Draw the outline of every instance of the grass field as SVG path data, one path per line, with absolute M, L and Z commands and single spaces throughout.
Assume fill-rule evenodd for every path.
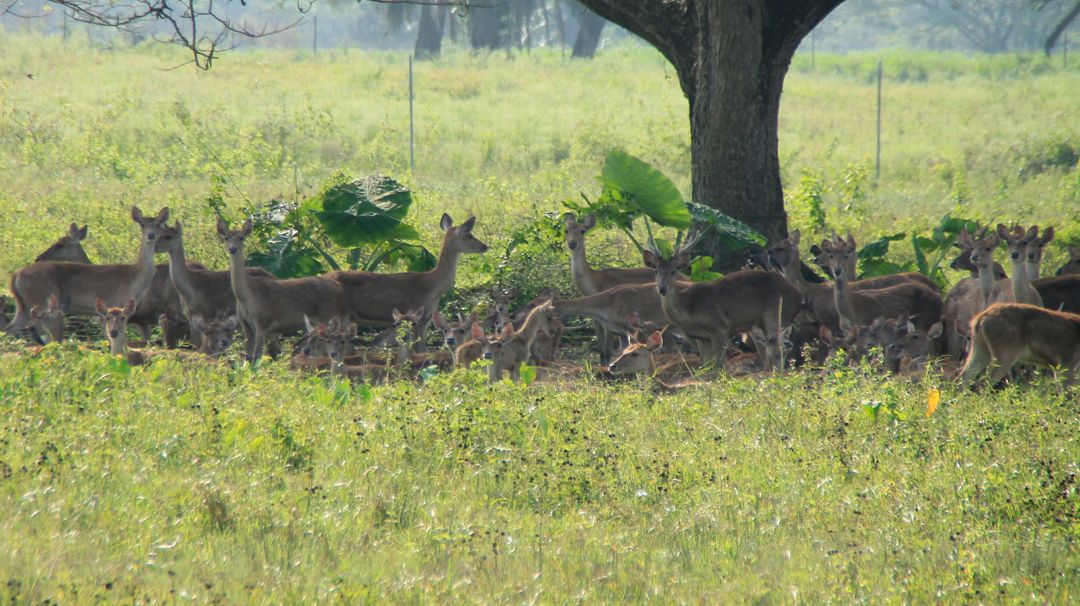
M 478 370 L 370 389 L 292 373 L 279 361 L 258 367 L 191 363 L 163 354 L 146 367 L 130 368 L 93 344 L 52 344 L 34 356 L 6 337 L 0 345 L 0 601 L 7 603 L 627 603 L 1071 603 L 1080 591 L 1080 392 L 1042 375 L 1025 386 L 965 394 L 934 375 L 917 382 L 883 380 L 877 368 L 830 368 L 765 379 L 720 379 L 665 396 L 643 381 L 545 386 L 487 385 Z M 97 261 L 131 259 L 135 236 L 127 208 L 169 205 L 184 223 L 190 256 L 217 267 L 226 264 L 205 203 L 218 183 L 235 218 L 248 201 L 310 194 L 335 172 L 391 174 L 415 189 L 414 220 L 434 247 L 439 213 L 478 215 L 478 232 L 495 250 L 465 259 L 460 282 L 485 287 L 510 232 L 584 191 L 591 194 L 605 151 L 620 146 L 656 164 L 689 194 L 686 107 L 671 69 L 653 51 L 619 47 L 588 63 L 565 63 L 545 52 L 517 58 L 455 56 L 417 67 L 417 171 L 408 174 L 406 58 L 335 50 L 317 56 L 282 50 L 232 55 L 209 73 L 161 70 L 183 60 L 169 48 L 108 49 L 0 33 L 0 129 L 0 279 L 30 260 L 73 220 L 91 224 L 88 252 Z M 810 229 L 806 190 L 824 195 L 828 226 L 867 238 L 909 229 L 929 230 L 946 211 L 974 219 L 1049 223 L 1061 228 L 1046 265 L 1056 265 L 1069 238 L 1080 244 L 1080 173 L 1069 153 L 1080 149 L 1079 72 L 1038 57 L 976 57 L 887 53 L 882 176 L 873 178 L 875 59 L 868 56 L 797 58 L 788 79 L 781 118 L 781 155 L 794 226 Z M 610 236 L 594 254 L 628 263 L 625 244 Z M 546 256 L 566 281 L 565 251 Z M 942 402 L 930 415 L 927 402 L 938 389 Z

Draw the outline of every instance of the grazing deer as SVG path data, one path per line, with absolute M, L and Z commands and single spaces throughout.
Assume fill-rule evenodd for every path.
M 1058 269 L 1055 275 L 1058 276 L 1062 276 L 1072 274 L 1080 274 L 1080 247 L 1069 245 L 1068 248 L 1069 258 L 1067 262 Z
M 1010 231 L 1005 225 L 997 224 L 997 234 L 1000 239 L 1005 241 L 1010 259 L 1011 278 L 996 282 L 988 300 L 991 303 L 997 303 L 1008 302 L 1042 306 L 1041 296 L 1031 283 L 1028 274 L 1028 265 L 1026 261 L 1027 245 L 1028 241 L 1037 237 L 1037 225 L 1026 231 L 1018 226 Z
M 508 371 L 512 381 L 517 382 L 520 377 L 520 365 L 528 361 L 533 344 L 539 333 L 555 333 L 561 325 L 557 313 L 551 302 L 547 302 L 533 309 L 519 330 L 514 330 L 513 326 L 507 325 L 497 339 L 488 341 L 484 348 L 484 357 L 493 361 L 489 369 L 489 381 L 494 382 L 500 380 L 504 371 Z
M 236 312 L 236 298 L 232 289 L 230 271 L 212 271 L 200 264 L 187 261 L 183 240 L 183 233 L 181 224 L 178 220 L 174 226 L 163 229 L 160 238 L 160 249 L 169 255 L 169 262 L 164 275 L 170 289 L 177 294 L 178 307 L 184 317 L 191 318 L 196 315 L 208 318 L 231 315 Z M 274 275 L 262 268 L 252 267 L 244 269 L 250 276 L 270 280 L 276 279 Z M 197 328 L 192 325 L 193 335 L 192 341 L 197 347 L 201 347 L 202 338 Z M 173 314 L 173 319 L 177 318 L 179 314 Z
M 254 276 L 245 269 L 244 241 L 254 227 L 248 219 L 240 230 L 229 230 L 227 224 L 219 217 L 217 227 L 229 256 L 231 286 L 236 299 L 236 309 L 247 340 L 247 359 L 254 363 L 261 358 L 267 339 L 285 333 L 301 331 L 306 327 L 306 317 L 321 323 L 344 313 L 342 286 L 334 280 L 323 277 L 308 277 L 283 280 Z
M 81 229 L 75 223 L 71 223 L 68 233 L 60 238 L 42 253 L 36 257 L 35 262 L 46 261 L 63 261 L 86 264 L 92 264 L 81 243 L 87 237 L 88 226 L 84 225 Z
M 168 208 L 163 209 L 154 217 L 144 217 L 138 207 L 132 207 L 132 219 L 140 227 L 141 235 L 138 255 L 135 264 L 112 264 L 98 265 L 52 261 L 37 262 L 16 272 L 11 278 L 11 288 L 16 300 L 16 317 L 6 330 L 14 335 L 25 327 L 29 319 L 29 310 L 36 306 L 45 307 L 51 295 L 66 303 L 68 315 L 91 316 L 97 314 L 95 303 L 97 298 L 112 301 L 136 300 L 136 305 L 145 298 L 153 280 L 155 269 L 153 261 L 159 234 L 169 216 Z
M 489 294 L 491 301 L 489 312 L 485 318 L 482 325 L 483 328 L 500 332 L 505 324 L 512 322 L 512 316 L 510 310 L 511 302 L 517 298 L 517 292 L 515 288 L 508 292 L 501 292 L 493 287 Z
M 874 290 L 856 290 L 851 287 L 851 280 L 855 274 L 856 254 L 856 242 L 850 234 L 846 240 L 824 241 L 821 247 L 827 255 L 830 266 L 836 278 L 833 289 L 834 301 L 838 314 L 852 326 L 868 326 L 878 317 L 890 318 L 905 314 L 915 319 L 918 328 L 927 329 L 941 319 L 943 308 L 942 296 L 924 284 L 912 281 Z
M 30 322 L 28 328 L 31 340 L 43 345 L 50 342 L 59 342 L 63 340 L 64 326 L 64 311 L 56 295 L 49 296 L 47 308 L 36 306 L 30 310 Z
M 126 334 L 129 321 L 136 308 L 136 303 L 135 299 L 129 299 L 123 307 L 110 307 L 103 298 L 97 298 L 95 304 L 96 310 L 103 320 L 105 332 L 110 345 L 110 354 L 124 356 L 130 365 L 143 365 L 150 359 L 150 354 L 141 351 L 128 348 Z
M 719 368 L 724 362 L 724 354 L 733 335 L 749 331 L 755 325 L 765 330 L 767 334 L 778 334 L 784 326 L 790 324 L 800 307 L 802 296 L 797 287 L 779 273 L 753 270 L 735 272 L 715 280 L 699 283 L 678 282 L 679 271 L 689 266 L 690 256 L 687 250 L 676 247 L 677 252 L 669 259 L 649 249 L 643 253 L 644 265 L 654 269 L 656 289 L 660 296 L 661 306 L 667 318 L 693 342 L 704 359 L 714 361 Z M 765 352 L 759 352 L 768 371 L 771 367 Z
M 393 324 L 392 310 L 422 308 L 428 310 L 419 325 L 417 346 L 422 348 L 428 325 L 441 297 L 452 287 L 455 281 L 457 265 L 462 253 L 484 253 L 489 247 L 472 234 L 476 219 L 471 217 L 459 226 L 454 226 L 451 217 L 444 212 L 440 224 L 445 233 L 438 263 L 433 270 L 426 272 L 409 272 L 386 274 L 356 271 L 339 271 L 328 273 L 327 277 L 340 283 L 344 291 L 346 308 L 352 315 L 353 320 L 361 325 L 388 326 Z
M 1056 311 L 1025 304 L 994 304 L 973 318 L 970 325 L 972 350 L 961 373 L 961 386 L 967 387 L 991 364 L 996 365 L 990 374 L 989 383 L 992 387 L 1003 379 L 1017 363 L 1064 368 L 1067 373 L 1067 383 L 1072 383 L 1080 366 L 1080 315 Z

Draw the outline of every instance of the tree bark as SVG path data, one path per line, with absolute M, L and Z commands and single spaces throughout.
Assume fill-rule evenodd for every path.
M 501 14 L 501 5 L 487 7 L 476 7 L 471 9 L 469 14 L 470 38 L 471 47 L 475 50 L 496 50 L 504 46 L 502 31 L 500 26 Z
M 602 31 L 606 22 L 602 17 L 589 10 L 584 10 L 580 20 L 580 25 L 572 53 L 572 58 L 577 58 L 590 59 L 594 57 L 599 44 Z
M 445 19 L 445 7 L 441 6 L 428 5 L 421 7 L 414 56 L 418 59 L 434 59 L 439 57 L 441 53 L 441 45 L 443 36 Z
M 750 225 L 772 241 L 788 235 L 778 157 L 778 111 L 784 79 L 799 41 L 844 0 L 744 0 L 740 2 L 707 0 L 579 0 L 595 12 L 649 41 L 673 64 L 689 104 L 691 139 L 692 198 Z M 704 252 L 711 254 L 722 269 L 730 269 L 735 259 L 703 238 Z

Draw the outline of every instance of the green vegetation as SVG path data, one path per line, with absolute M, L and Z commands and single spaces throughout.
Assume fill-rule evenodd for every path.
M 146 367 L 130 368 L 95 345 L 59 344 L 30 355 L 7 337 L 0 340 L 0 586 L 1 602 L 427 603 L 704 602 L 797 603 L 1068 602 L 1080 592 L 1080 410 L 1076 391 L 1042 375 L 1022 387 L 969 395 L 937 377 L 917 382 L 883 380 L 875 368 L 834 368 L 763 379 L 719 380 L 660 395 L 645 381 L 490 387 L 477 370 L 370 388 L 297 375 L 283 361 L 248 367 L 181 360 L 166 352 Z M 417 67 L 417 171 L 409 175 L 405 57 L 354 52 L 263 51 L 231 55 L 210 73 L 161 70 L 181 62 L 176 50 L 152 45 L 111 49 L 0 33 L 0 279 L 32 259 L 74 220 L 91 224 L 86 249 L 95 261 L 131 260 L 135 241 L 127 207 L 170 207 L 183 222 L 189 257 L 219 268 L 226 260 L 212 227 L 218 209 L 231 219 L 272 199 L 303 203 L 339 173 L 392 175 L 414 192 L 408 220 L 429 250 L 438 249 L 440 213 L 478 216 L 477 233 L 493 250 L 463 258 L 458 292 L 498 284 L 569 286 L 567 254 L 558 232 L 561 202 L 599 189 L 595 176 L 610 148 L 622 148 L 664 171 L 688 198 L 689 147 L 686 105 L 672 71 L 653 50 L 615 49 L 590 62 L 564 63 L 546 51 L 518 57 L 453 55 Z M 1075 118 L 1080 66 L 1063 72 L 1057 59 L 888 53 L 882 176 L 873 177 L 875 56 L 797 58 L 787 82 L 781 121 L 782 162 L 793 225 L 815 235 L 849 229 L 865 244 L 900 232 L 930 234 L 944 216 L 1053 224 L 1063 231 L 1046 255 L 1049 268 L 1063 257 L 1065 241 L 1080 243 L 1080 126 Z M 614 229 L 589 248 L 596 265 L 634 264 L 638 250 Z M 918 259 L 908 240 L 892 242 L 891 261 L 936 266 L 943 241 L 935 233 Z M 939 389 L 942 403 L 928 416 L 928 402 Z

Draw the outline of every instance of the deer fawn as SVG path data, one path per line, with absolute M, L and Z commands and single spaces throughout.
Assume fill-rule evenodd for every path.
M 625 375 L 644 374 L 651 378 L 663 382 L 668 382 L 692 376 L 702 363 L 701 357 L 663 354 L 659 353 L 664 345 L 664 329 L 650 333 L 643 341 L 634 340 L 620 352 L 608 367 L 608 371 L 616 375 Z
M 59 342 L 63 340 L 64 326 L 64 312 L 56 295 L 50 295 L 46 309 L 35 305 L 30 311 L 30 322 L 28 327 L 31 339 L 39 344 L 43 345 L 49 342 Z
M 156 217 L 144 217 L 137 207 L 132 208 L 132 220 L 140 226 L 141 236 L 137 261 L 130 265 L 119 264 L 99 265 L 52 261 L 37 262 L 15 273 L 11 280 L 11 288 L 16 300 L 16 316 L 6 331 L 15 335 L 24 328 L 29 320 L 29 310 L 36 306 L 46 307 L 50 296 L 55 295 L 67 305 L 67 313 L 71 315 L 91 316 L 97 313 L 95 303 L 97 298 L 113 301 L 135 300 L 137 304 L 145 297 L 154 277 L 154 257 L 158 236 L 168 218 L 169 212 L 167 208 L 161 210 Z
M 210 357 L 218 357 L 231 346 L 234 334 L 239 325 L 238 315 L 232 314 L 225 318 L 208 321 L 199 314 L 193 314 L 190 319 L 191 327 L 201 335 L 201 343 L 197 351 Z
M 335 271 L 326 276 L 340 283 L 344 291 L 346 308 L 352 315 L 354 321 L 361 325 L 388 326 L 393 323 L 392 310 L 421 308 L 428 310 L 418 326 L 418 347 L 422 348 L 428 325 L 441 297 L 452 287 L 455 281 L 457 264 L 463 253 L 484 253 L 489 247 L 473 235 L 475 219 L 471 217 L 459 226 L 454 226 L 449 214 L 443 214 L 440 224 L 445 233 L 438 263 L 433 270 L 426 272 L 409 272 L 389 274 L 355 271 Z
M 254 227 L 248 219 L 240 230 L 229 230 L 224 220 L 218 219 L 217 229 L 224 242 L 230 261 L 230 280 L 236 300 L 236 307 L 247 341 L 247 359 L 255 363 L 261 358 L 267 338 L 285 333 L 299 331 L 304 328 L 306 317 L 323 323 L 343 314 L 343 294 L 341 285 L 336 281 L 322 277 L 310 277 L 282 280 L 254 276 L 246 271 L 243 251 L 244 241 Z
M 990 364 L 996 364 L 989 377 L 989 384 L 993 386 L 1003 379 L 1018 362 L 1044 366 L 1061 367 L 1066 370 L 1068 384 L 1072 383 L 1080 366 L 1080 315 L 1054 311 L 1026 304 L 994 304 L 973 318 L 970 325 L 972 348 L 961 374 L 961 386 L 969 386 Z
M 943 301 L 939 293 L 918 282 L 909 282 L 872 290 L 855 290 L 850 285 L 855 273 L 856 257 L 856 242 L 849 234 L 846 242 L 837 238 L 834 242 L 824 241 L 822 246 L 835 276 L 833 295 L 838 314 L 852 326 L 867 326 L 880 317 L 896 317 L 904 313 L 915 319 L 918 327 L 927 329 L 942 318 Z
M 1038 292 L 1032 285 L 1028 275 L 1028 264 L 1026 260 L 1028 242 L 1032 239 L 1037 237 L 1038 227 L 1036 226 L 1026 231 L 1022 228 L 1017 226 L 1010 230 L 1004 225 L 998 223 L 997 234 L 1000 239 L 1005 241 L 1010 259 L 1011 278 L 996 282 L 989 299 L 990 303 L 1012 302 L 1038 306 L 1042 306 L 1042 300 Z
M 468 340 L 472 330 L 472 326 L 477 323 L 475 314 L 471 314 L 463 319 L 459 314 L 458 321 L 449 321 L 440 313 L 436 311 L 433 317 L 433 323 L 436 328 L 443 333 L 443 344 L 449 351 L 453 351 Z
M 130 365 L 143 365 L 149 360 L 150 355 L 141 351 L 128 348 L 126 335 L 129 319 L 135 313 L 136 301 L 130 298 L 123 307 L 110 307 L 103 298 L 97 298 L 95 305 L 97 312 L 102 318 L 105 331 L 110 347 L 110 354 L 124 356 Z
M 726 350 L 733 335 L 749 331 L 755 325 L 764 329 L 767 334 L 778 334 L 784 326 L 788 325 L 799 310 L 802 297 L 798 289 L 788 280 L 778 273 L 753 270 L 738 271 L 718 279 L 701 283 L 683 283 L 678 281 L 679 270 L 689 266 L 690 256 L 688 250 L 677 248 L 674 257 L 666 258 L 651 250 L 644 251 L 644 264 L 655 270 L 656 287 L 664 313 L 694 344 L 703 358 L 712 361 L 719 367 L 723 365 Z M 759 352 L 767 371 L 771 368 L 766 352 Z
M 489 341 L 484 333 L 483 329 L 479 323 L 473 323 L 470 329 L 470 334 L 469 338 L 455 349 L 454 354 L 454 363 L 456 368 L 468 368 L 474 362 L 481 359 L 483 355 L 485 347 Z
M 511 303 L 517 296 L 516 289 L 506 292 L 501 292 L 493 287 L 490 293 L 491 304 L 489 313 L 485 318 L 482 325 L 483 328 L 500 332 L 505 324 L 513 322 L 510 310 Z
M 81 229 L 75 223 L 71 223 L 68 233 L 61 237 L 42 253 L 35 258 L 35 262 L 46 261 L 63 261 L 86 264 L 92 264 L 81 243 L 87 237 L 88 226 L 84 225 Z
M 508 371 L 512 381 L 518 382 L 520 375 L 520 365 L 528 361 L 531 348 L 539 333 L 544 332 L 552 334 L 561 326 L 557 314 L 550 301 L 533 309 L 520 329 L 515 331 L 512 325 L 505 326 L 499 338 L 486 342 L 484 349 L 484 357 L 493 361 L 489 369 L 489 380 L 493 382 L 501 379 L 503 372 Z

